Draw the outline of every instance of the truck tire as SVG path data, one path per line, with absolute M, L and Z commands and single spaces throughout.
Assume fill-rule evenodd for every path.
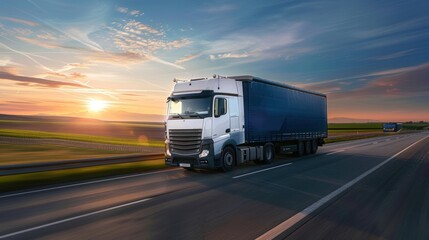
M 269 164 L 273 162 L 275 154 L 275 149 L 273 144 L 271 143 L 266 143 L 263 148 L 263 161 L 265 164 Z
M 231 171 L 233 168 L 235 164 L 236 160 L 234 149 L 230 147 L 225 147 L 222 152 L 221 158 L 222 162 L 222 170 L 225 172 Z
M 302 141 L 298 141 L 297 146 L 297 151 L 295 153 L 296 156 L 299 157 L 303 156 L 304 154 L 304 142 Z
M 311 150 L 311 154 L 315 154 L 317 152 L 318 148 L 318 142 L 317 140 L 313 140 L 311 141 L 312 145 Z
M 306 141 L 305 142 L 305 153 L 303 154 L 307 155 L 311 154 L 312 145 L 312 141 L 310 140 Z

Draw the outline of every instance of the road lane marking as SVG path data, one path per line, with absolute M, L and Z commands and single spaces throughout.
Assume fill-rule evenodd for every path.
M 335 154 L 340 152 L 344 152 L 346 150 L 344 149 L 340 150 L 334 152 L 331 152 L 325 155 L 330 155 Z
M 284 164 L 268 168 L 267 168 L 260 170 L 244 174 L 235 176 L 231 178 L 235 179 L 250 175 L 255 174 L 266 171 L 282 167 L 287 166 L 293 164 L 291 163 L 287 163 L 285 164 Z
M 295 215 L 276 226 L 256 239 L 262 240 L 269 239 L 273 239 L 290 228 L 323 205 L 349 188 L 359 181 L 375 171 L 399 155 L 412 147 L 422 141 L 429 137 L 429 135 L 415 142 L 399 152 L 385 160 L 379 164 L 372 168 L 368 170 L 359 176 L 355 178 L 336 190 L 332 192 Z
M 158 171 L 146 173 L 136 174 L 118 177 L 104 179 L 91 181 L 87 182 L 72 184 L 62 186 L 47 188 L 36 190 L 29 191 L 10 194 L 0 196 L 0 199 L 10 197 L 24 195 L 48 191 L 74 187 L 92 184 L 105 182 L 124 179 L 143 176 L 150 175 L 167 172 L 182 170 L 180 169 L 172 169 L 170 170 Z
M 127 203 L 112 207 L 80 215 L 49 223 L 19 231 L 7 234 L 0 236 L 0 239 L 2 239 L 14 236 L 32 231 L 52 226 L 67 222 L 68 222 L 82 218 L 106 212 L 125 207 L 137 204 L 151 200 L 151 198 L 147 198 L 143 199 Z

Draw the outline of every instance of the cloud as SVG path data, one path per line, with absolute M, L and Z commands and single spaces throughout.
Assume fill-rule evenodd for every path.
M 222 5 L 212 6 L 205 8 L 201 10 L 202 12 L 211 13 L 222 13 L 231 11 L 236 9 L 237 8 L 233 5 L 228 4 L 224 4 Z
M 128 8 L 124 7 L 119 7 L 118 6 L 117 11 L 124 14 L 128 14 L 132 16 L 140 16 L 144 14 L 145 13 L 142 13 L 138 10 L 129 10 Z
M 97 43 L 93 41 L 88 37 L 88 33 L 84 32 L 80 29 L 76 28 L 72 28 L 67 31 L 61 32 L 70 38 L 88 47 L 93 50 L 98 51 L 103 51 L 103 48 Z
M 9 65 L 11 63 L 11 59 L 9 58 L 0 58 L 0 67 L 3 67 Z
M 13 32 L 14 31 L 19 34 L 22 35 L 29 35 L 33 33 L 30 29 L 18 28 L 13 28 Z
M 246 53 L 236 54 L 238 53 L 222 53 L 224 54 L 210 55 L 209 54 L 209 58 L 212 60 L 224 59 L 233 58 L 246 58 L 250 56 Z
M 37 37 L 44 40 L 57 40 L 57 36 L 56 38 L 53 34 L 45 32 L 45 33 L 38 34 Z
M 139 34 L 146 33 L 144 32 L 148 33 L 161 36 L 165 34 L 164 33 L 138 21 L 134 20 L 131 20 L 127 22 L 123 28 L 125 30 L 130 33 Z
M 212 60 L 216 59 L 235 58 L 250 58 L 246 61 L 257 61 L 267 59 L 284 58 L 287 56 L 291 57 L 298 54 L 302 54 L 308 51 L 311 51 L 311 48 L 304 48 L 292 47 L 296 44 L 302 41 L 301 32 L 304 28 L 302 24 L 298 23 L 286 23 L 277 21 L 275 22 L 266 24 L 263 28 L 248 28 L 239 30 L 223 36 L 219 39 L 205 43 L 207 49 L 204 53 L 209 55 Z
M 0 71 L 9 73 L 10 74 L 16 74 L 18 73 L 18 69 L 17 67 L 8 65 L 9 66 L 1 66 L 0 64 Z
M 419 27 L 423 24 L 427 24 L 428 18 L 426 17 L 421 17 L 423 18 L 410 19 L 412 20 L 404 21 L 400 21 L 396 23 L 388 25 L 385 25 L 381 27 L 377 27 L 367 30 L 358 31 L 354 33 L 354 36 L 359 39 L 363 39 L 376 38 L 388 35 L 391 35 L 399 33 L 408 31 Z
M 32 61 L 44 69 L 48 71 L 53 71 L 52 69 L 44 65 L 38 61 L 34 58 L 32 56 L 34 55 L 25 52 L 19 51 L 10 47 L 5 44 L 1 42 L 0 41 L 0 46 L 2 46 L 7 49 L 13 52 L 21 55 L 24 56 Z
M 429 63 L 424 63 L 419 65 L 413 66 L 411 66 L 394 69 L 387 70 L 375 72 L 365 75 L 363 76 L 376 76 L 391 75 L 404 73 L 414 71 L 421 69 L 424 69 L 429 67 Z
M 129 52 L 120 53 L 98 52 L 94 52 L 88 55 L 84 58 L 90 62 L 97 63 L 106 63 L 118 65 L 126 65 L 140 63 L 140 62 L 149 60 L 149 58 L 148 57 L 137 53 Z
M 52 49 L 59 48 L 60 46 L 58 44 L 50 42 L 44 41 L 40 41 L 36 39 L 24 37 L 18 36 L 16 36 L 16 38 L 22 41 L 35 45 L 45 48 Z
M 322 81 L 306 84 L 297 84 L 297 86 L 323 92 L 327 89 L 334 89 L 341 90 L 344 88 L 337 88 L 340 86 L 345 86 L 350 85 L 357 82 L 368 82 L 374 79 L 381 78 L 379 77 L 395 76 L 401 74 L 427 68 L 429 67 L 429 63 L 425 63 L 418 65 L 386 70 L 378 71 L 370 73 L 347 77 Z
M 12 22 L 21 24 L 30 26 L 34 27 L 40 25 L 37 23 L 32 21 L 15 18 L 7 17 L 0 17 L 0 19 L 2 19 Z
M 179 65 L 169 62 L 154 56 L 149 56 L 149 59 L 156 62 L 166 65 L 174 67 L 180 69 L 185 70 L 185 68 Z
M 93 41 L 88 37 L 88 34 L 92 32 L 87 30 L 86 31 L 88 32 L 83 32 L 85 31 L 81 29 L 83 28 L 71 28 L 67 30 L 65 30 L 62 28 L 56 26 L 48 21 L 40 20 L 42 19 L 37 18 L 38 20 L 48 27 L 54 30 L 71 39 L 76 41 L 92 50 L 97 51 L 103 51 L 103 50 L 100 45 Z M 92 29 L 96 27 L 94 26 L 86 26 Z
M 128 9 L 124 7 L 118 7 L 117 10 L 118 12 L 123 13 L 127 13 L 128 11 Z
M 83 74 L 78 72 L 67 73 L 55 72 L 48 72 L 47 74 L 51 76 L 62 77 L 60 78 L 69 79 L 81 79 L 86 78 L 86 75 Z
M 156 56 L 155 51 L 160 50 L 171 50 L 181 48 L 192 43 L 190 40 L 185 38 L 171 41 L 166 41 L 164 32 L 138 21 L 134 20 L 130 20 L 123 23 L 114 22 L 112 27 L 109 28 L 114 41 L 113 41 L 116 47 L 128 55 L 132 57 L 133 62 L 140 61 L 153 61 L 180 69 L 185 69 L 181 66 L 176 64 L 162 59 Z
M 388 60 L 397 58 L 409 55 L 410 54 L 416 49 L 408 49 L 410 50 L 401 51 L 386 55 L 380 56 L 373 59 L 377 60 Z
M 192 60 L 199 57 L 200 56 L 202 55 L 200 54 L 191 54 L 193 55 L 188 55 L 181 58 L 175 61 L 176 64 L 181 64 Z
M 140 13 L 141 12 L 137 10 L 133 10 L 129 12 L 129 14 L 135 16 L 135 15 L 139 15 Z
M 73 87 L 84 88 L 86 87 L 80 84 L 65 82 L 58 81 L 39 78 L 16 75 L 6 71 L 2 71 L 1 67 L 0 70 L 0 79 L 14 81 L 19 82 L 16 84 L 30 86 L 34 85 L 52 88 L 67 87 Z
M 91 64 L 77 63 L 69 63 L 67 64 L 56 71 L 57 72 L 63 72 L 68 71 L 74 69 L 85 69 L 89 67 L 90 65 Z
M 193 42 L 188 39 L 182 39 L 178 40 L 175 40 L 170 42 L 166 42 L 164 46 L 162 47 L 165 49 L 170 49 L 181 48 L 188 45 L 192 43 Z
M 427 85 L 429 73 L 429 63 L 419 65 L 395 69 L 366 74 L 367 78 L 355 79 L 354 80 L 346 79 L 309 84 L 305 85 L 304 87 L 312 90 L 327 93 L 331 99 L 356 98 L 364 98 L 370 96 L 384 97 L 391 96 L 399 97 L 424 95 L 429 96 L 429 83 Z M 356 86 L 355 85 L 358 81 L 362 82 Z

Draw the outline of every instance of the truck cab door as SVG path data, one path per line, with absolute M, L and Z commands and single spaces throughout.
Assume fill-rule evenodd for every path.
M 218 96 L 217 95 L 214 99 L 213 125 L 212 128 L 213 140 L 215 143 L 215 152 L 218 153 L 220 152 L 217 152 L 222 150 L 216 149 L 220 147 L 216 145 L 220 145 L 224 142 L 229 139 L 229 133 L 231 132 L 230 121 L 230 117 L 228 109 L 228 101 L 226 97 Z

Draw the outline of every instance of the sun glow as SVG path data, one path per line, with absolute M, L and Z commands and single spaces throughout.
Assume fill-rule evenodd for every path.
M 89 111 L 92 112 L 99 112 L 105 110 L 108 106 L 107 102 L 102 100 L 94 99 L 89 99 L 87 102 L 87 106 Z

